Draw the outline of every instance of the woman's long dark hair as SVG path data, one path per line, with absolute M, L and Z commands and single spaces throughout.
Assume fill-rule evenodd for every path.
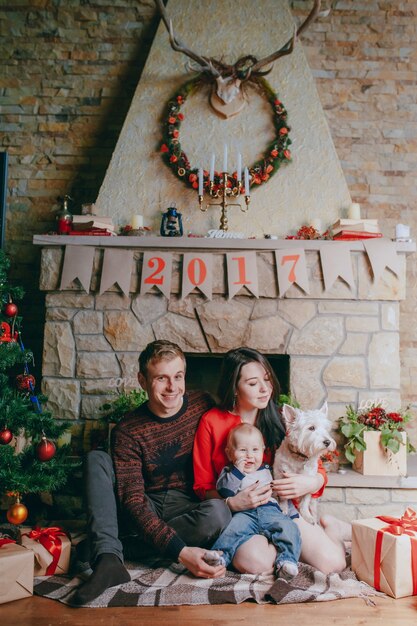
M 285 435 L 285 430 L 283 426 L 276 402 L 280 393 L 280 386 L 276 376 L 268 360 L 260 353 L 253 349 L 245 347 L 241 347 L 227 352 L 223 359 L 218 389 L 219 407 L 223 410 L 232 411 L 235 403 L 235 397 L 242 367 L 247 364 L 254 362 L 258 363 L 264 368 L 268 375 L 273 389 L 270 400 L 266 408 L 259 410 L 256 421 L 256 425 L 262 433 L 267 448 L 273 449 L 278 448 Z

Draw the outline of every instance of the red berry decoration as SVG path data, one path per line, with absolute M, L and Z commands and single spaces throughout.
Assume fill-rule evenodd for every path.
M 30 374 L 21 374 L 16 377 L 16 384 L 17 388 L 21 391 L 30 391 L 34 389 L 36 384 L 36 381 L 34 376 Z
M 10 302 L 5 305 L 4 310 L 4 314 L 8 317 L 14 317 L 18 312 L 18 308 L 16 304 L 12 302 Z
M 0 431 L 0 445 L 5 445 L 9 444 L 13 437 L 13 434 L 11 430 L 6 427 Z
M 38 459 L 43 462 L 48 461 L 54 457 L 56 450 L 56 446 L 52 441 L 48 441 L 46 437 L 42 437 L 41 442 L 37 445 L 36 450 L 36 454 Z

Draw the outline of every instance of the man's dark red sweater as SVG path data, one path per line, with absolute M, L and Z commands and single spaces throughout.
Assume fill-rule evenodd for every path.
M 153 414 L 146 403 L 134 412 L 125 416 L 112 432 L 112 454 L 116 477 L 116 487 L 122 515 L 125 511 L 136 526 L 139 536 L 159 552 L 176 560 L 181 551 L 186 544 L 168 524 L 157 517 L 147 504 L 145 494 L 160 493 L 170 489 L 176 489 L 193 495 L 192 451 L 195 432 L 199 421 L 203 413 L 213 406 L 213 402 L 208 394 L 200 392 L 190 392 L 184 396 L 183 406 L 178 413 L 168 418 L 162 418 Z

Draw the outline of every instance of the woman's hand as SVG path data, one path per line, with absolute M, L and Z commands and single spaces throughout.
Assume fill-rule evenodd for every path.
M 324 480 L 322 474 L 318 473 L 312 476 L 301 474 L 284 473 L 283 478 L 273 480 L 272 485 L 273 494 L 283 499 L 295 499 L 307 494 L 315 493 L 322 487 Z
M 234 496 L 228 498 L 228 506 L 232 512 L 236 512 L 245 510 L 254 509 L 263 504 L 267 503 L 272 494 L 271 484 L 268 484 L 259 486 L 258 482 L 244 489 Z

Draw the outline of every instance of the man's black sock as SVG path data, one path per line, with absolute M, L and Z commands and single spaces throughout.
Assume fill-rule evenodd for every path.
M 89 579 L 76 591 L 71 599 L 71 604 L 80 606 L 87 604 L 99 596 L 108 588 L 127 582 L 131 580 L 130 575 L 120 560 L 115 554 L 109 553 L 104 553 L 98 557 L 93 569 L 93 572 Z

